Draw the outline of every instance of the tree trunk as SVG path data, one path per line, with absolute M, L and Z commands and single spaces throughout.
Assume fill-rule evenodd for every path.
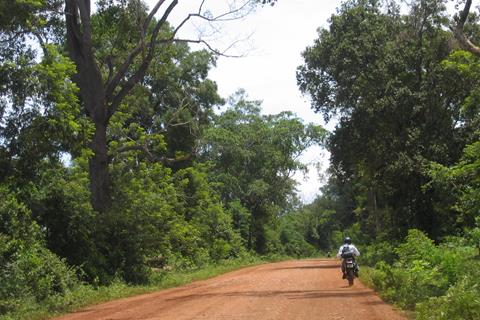
M 108 169 L 109 162 L 108 161 L 108 152 L 106 132 L 107 124 L 95 121 L 95 132 L 91 142 L 91 148 L 94 154 L 89 161 L 89 176 L 90 180 L 91 202 L 93 209 L 99 212 L 104 212 L 111 206 L 110 187 L 110 181 Z
M 110 182 L 108 168 L 108 150 L 106 130 L 109 118 L 104 84 L 101 72 L 95 58 L 92 43 L 92 26 L 90 20 L 90 0 L 65 0 L 65 14 L 67 30 L 67 46 L 71 59 L 75 62 L 77 69 L 77 74 L 73 77 L 80 90 L 80 96 L 86 112 L 95 125 L 95 131 L 90 145 L 93 155 L 89 162 L 89 171 L 91 198 L 91 202 L 93 209 L 99 212 L 104 212 L 111 206 L 110 189 Z
M 375 228 L 375 233 L 377 236 L 380 231 L 381 227 L 380 226 L 380 219 L 378 210 L 377 197 L 376 188 L 372 186 L 368 189 L 367 203 L 369 211 L 369 215 L 370 213 L 372 214 L 374 218 Z

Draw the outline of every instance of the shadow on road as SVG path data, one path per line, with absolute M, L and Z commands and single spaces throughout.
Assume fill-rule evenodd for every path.
M 239 291 L 220 293 L 205 293 L 188 295 L 167 299 L 167 301 L 176 301 L 174 302 L 187 301 L 201 299 L 206 299 L 218 297 L 246 297 L 269 298 L 276 298 L 299 299 L 321 299 L 330 298 L 353 297 L 358 297 L 360 296 L 365 297 L 374 295 L 373 290 L 363 290 L 351 291 L 343 289 L 338 289 L 334 290 L 302 290 L 256 291 Z
M 340 268 L 340 262 L 339 264 L 331 265 L 319 265 L 301 266 L 283 267 L 271 269 L 272 270 L 284 270 L 303 269 L 335 269 Z

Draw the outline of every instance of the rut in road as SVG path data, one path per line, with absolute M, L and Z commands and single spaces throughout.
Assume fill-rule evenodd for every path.
M 356 281 L 354 287 L 348 287 L 347 281 L 342 280 L 338 261 L 321 259 L 282 262 L 252 267 L 233 272 L 204 281 L 195 282 L 189 285 L 111 302 L 91 307 L 56 319 L 57 320 L 161 320 L 210 319 L 214 320 L 229 319 L 267 320 L 292 319 L 305 320 L 320 319 L 339 320 L 343 319 L 370 320 L 382 319 L 395 320 L 406 319 L 381 300 L 375 292 Z

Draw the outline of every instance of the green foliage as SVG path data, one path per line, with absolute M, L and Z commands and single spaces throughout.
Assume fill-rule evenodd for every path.
M 9 37 L 8 45 L 15 45 L 19 42 L 26 42 L 26 35 L 30 32 L 34 32 L 39 36 L 48 37 L 57 36 L 61 21 L 60 17 L 63 1 L 59 0 L 5 0 L 0 3 L 0 29 L 1 37 Z
M 206 130 L 202 140 L 204 152 L 203 159 L 209 161 L 213 164 L 213 179 L 219 184 L 222 200 L 227 203 L 232 202 L 235 218 L 240 219 L 234 221 L 249 249 L 254 249 L 260 253 L 267 253 L 269 245 L 275 247 L 276 237 L 267 236 L 268 225 L 274 222 L 275 216 L 280 214 L 281 210 L 288 207 L 288 199 L 293 196 L 295 189 L 295 183 L 290 174 L 295 170 L 305 170 L 304 166 L 297 160 L 301 153 L 315 143 L 320 143 L 326 134 L 321 127 L 312 124 L 306 125 L 291 113 L 286 112 L 275 115 L 260 115 L 260 102 L 248 101 L 244 92 L 240 91 L 230 99 L 230 108 L 214 119 L 214 125 Z M 251 217 L 247 219 L 241 206 L 250 211 Z M 245 224 L 250 222 L 249 229 Z M 269 244 L 269 238 L 274 242 Z
M 2 138 L 0 144 L 0 150 L 4 151 L 3 156 L 2 181 L 12 176 L 15 184 L 21 188 L 27 183 L 37 178 L 41 170 L 48 166 L 57 164 L 64 153 L 68 151 L 74 154 L 79 154 L 84 147 L 84 139 L 89 136 L 91 132 L 89 124 L 82 118 L 77 97 L 78 89 L 70 78 L 76 71 L 75 67 L 70 60 L 61 54 L 59 46 L 45 45 L 43 54 L 39 59 L 35 59 L 34 52 L 27 50 L 18 52 L 12 56 L 7 55 L 0 62 L 0 70 L 2 77 L 1 94 L 7 97 L 1 101 L 2 119 L 0 126 L 0 134 Z
M 34 302 L 39 303 L 54 295 L 64 295 L 74 288 L 79 284 L 77 277 L 76 270 L 70 267 L 61 259 L 45 247 L 38 225 L 32 220 L 30 212 L 24 205 L 18 202 L 14 194 L 8 191 L 3 185 L 0 189 L 0 197 L 4 200 L 0 206 L 0 281 L 2 285 L 0 289 L 0 315 L 16 309 L 30 299 Z
M 351 217 L 352 209 L 346 212 L 346 220 L 360 221 L 363 231 L 374 237 L 387 233 L 397 239 L 403 237 L 409 228 L 415 227 L 426 231 L 436 239 L 456 231 L 449 212 L 440 204 L 450 196 L 438 190 L 425 187 L 431 179 L 425 171 L 431 161 L 449 165 L 459 158 L 462 146 L 468 141 L 465 133 L 471 126 L 470 122 L 463 122 L 458 110 L 465 104 L 461 96 L 476 87 L 473 78 L 477 77 L 473 63 L 469 77 L 444 66 L 443 62 L 452 50 L 450 35 L 445 29 L 445 8 L 442 1 L 414 1 L 409 4 L 410 13 L 402 14 L 394 1 L 387 8 L 382 1 L 346 1 L 331 18 L 329 27 L 318 30 L 318 39 L 303 52 L 304 64 L 298 68 L 297 79 L 300 89 L 311 97 L 313 109 L 323 115 L 325 119 L 336 118 L 338 124 L 327 142 L 331 156 L 332 183 L 339 189 L 351 189 L 343 197 L 349 197 L 354 206 L 355 217 Z
M 97 215 L 92 209 L 89 203 L 88 178 L 86 172 L 77 167 L 72 167 L 68 169 L 60 168 L 45 170 L 42 174 L 37 184 L 23 189 L 22 197 L 32 210 L 36 221 L 47 231 L 45 235 L 48 247 L 57 254 L 66 258 L 69 263 L 78 266 L 82 265 L 86 273 L 90 274 L 89 262 L 96 259 L 94 234 L 97 220 Z
M 377 270 L 374 274 L 373 282 L 376 288 L 380 290 L 382 294 L 387 300 L 392 301 L 404 308 L 414 308 L 416 303 L 423 301 L 432 296 L 436 296 L 441 294 L 447 284 L 445 280 L 437 268 L 433 268 L 428 262 L 421 260 L 416 260 L 411 263 L 410 268 L 393 268 L 381 262 L 377 264 Z
M 457 295 L 453 299 L 453 293 L 457 294 L 466 284 L 475 282 L 478 276 L 478 261 L 470 259 L 474 253 L 474 248 L 465 245 L 462 238 L 452 238 L 438 246 L 422 232 L 418 230 L 410 230 L 404 242 L 394 249 L 398 257 L 393 264 L 382 261 L 377 262 L 374 270 L 370 272 L 370 278 L 374 287 L 380 291 L 383 297 L 405 308 L 418 310 L 420 319 L 448 319 L 447 314 L 451 315 L 451 318 L 456 319 L 464 314 L 469 320 L 468 315 L 478 312 L 477 304 L 473 300 L 472 311 L 458 312 L 458 311 L 477 288 L 474 284 L 469 290 Z M 453 304 L 441 304 L 441 308 L 431 308 L 433 303 L 451 301 Z
M 110 295 L 101 285 L 109 283 L 116 297 L 132 283 L 172 285 L 185 281 L 183 275 L 214 264 L 225 265 L 238 258 L 252 260 L 248 252 L 254 251 L 279 258 L 284 254 L 299 257 L 336 250 L 346 234 L 359 244 L 363 263 L 377 266 L 370 272 L 372 283 L 389 299 L 406 308 L 416 308 L 421 319 L 478 319 L 478 262 L 472 258 L 480 248 L 479 216 L 480 200 L 479 130 L 480 65 L 477 57 L 462 51 L 451 51 L 456 47 L 447 29 L 443 1 L 412 1 L 409 14 L 401 14 L 397 3 L 366 0 L 345 1 L 331 18 L 329 29 L 319 29 L 318 39 L 304 53 L 304 65 L 299 67 L 297 77 L 300 89 L 311 96 L 314 109 L 327 119 L 336 118 L 339 123 L 329 137 L 321 127 L 305 123 L 289 111 L 274 115 L 263 115 L 258 101 L 249 101 L 242 90 L 230 98 L 224 112 L 215 116 L 213 109 L 224 102 L 207 73 L 217 60 L 209 51 L 192 51 L 185 42 L 158 45 L 143 78 L 123 97 L 112 117 L 104 121 L 107 148 L 103 165 L 108 166 L 112 207 L 100 214 L 90 206 L 89 172 L 92 168 L 92 114 L 85 110 L 86 99 L 78 99 L 74 64 L 64 56 L 64 20 L 60 19 L 64 2 L 57 0 L 1 1 L 0 6 L 0 264 L 0 314 L 15 320 L 20 309 L 63 310 L 83 304 L 91 296 Z M 94 58 L 106 84 L 140 39 L 139 28 L 148 11 L 141 1 L 100 1 L 91 21 Z M 292 172 L 307 170 L 297 159 L 310 145 L 326 143 L 332 155 L 328 182 L 320 197 L 308 205 L 298 205 Z M 134 58 L 119 86 L 140 66 L 143 54 Z M 478 19 L 471 19 L 468 34 L 478 40 Z M 161 28 L 159 39 L 169 38 L 173 31 L 167 23 Z M 79 284 L 78 275 L 93 286 Z M 40 39 L 40 46 L 32 46 L 32 39 Z M 114 87 L 108 97 L 120 93 Z M 397 246 L 397 241 L 407 234 L 404 242 Z M 151 26 L 144 40 L 149 42 Z M 276 1 L 251 1 L 264 4 Z
M 449 167 L 443 166 L 437 163 L 433 163 L 429 172 L 432 177 L 433 183 L 443 190 L 447 189 L 449 193 L 455 196 L 455 202 L 451 203 L 452 208 L 456 214 L 456 218 L 455 223 L 462 227 L 473 227 L 475 220 L 479 216 L 480 204 L 480 140 L 472 144 L 465 147 L 463 155 L 459 162 L 453 166 Z
M 296 257 L 305 257 L 312 256 L 315 251 L 315 247 L 306 241 L 304 235 L 299 233 L 293 226 L 287 226 L 281 230 L 280 235 L 280 239 L 282 243 L 284 252 L 289 256 Z
M 182 254 L 188 265 L 193 266 L 198 266 L 206 263 L 209 261 L 218 261 L 229 258 L 238 257 L 243 249 L 239 235 L 232 229 L 232 217 L 222 204 L 218 195 L 208 180 L 207 167 L 199 165 L 200 166 L 183 169 L 176 172 L 174 177 L 180 203 L 179 205 L 181 217 L 185 225 L 184 230 L 174 235 L 175 239 L 173 252 L 177 252 Z
M 370 266 L 375 266 L 379 262 L 384 262 L 389 265 L 393 264 L 393 263 L 398 257 L 394 249 L 395 249 L 394 245 L 390 242 L 384 241 L 380 241 L 372 244 L 366 247 L 362 251 L 362 255 L 360 258 L 361 263 Z
M 405 242 L 399 245 L 395 250 L 399 257 L 399 259 L 403 265 L 408 267 L 414 264 L 418 261 L 426 259 L 429 262 L 431 262 L 437 250 L 432 240 L 427 237 L 424 233 L 419 230 L 409 230 L 408 234 L 405 239 Z
M 480 318 L 480 299 L 479 301 L 480 290 L 478 282 L 478 266 L 474 267 L 468 268 L 471 272 L 476 273 L 462 279 L 456 283 L 447 290 L 446 294 L 440 297 L 433 297 L 424 302 L 417 305 L 417 319 L 422 320 L 472 320 Z

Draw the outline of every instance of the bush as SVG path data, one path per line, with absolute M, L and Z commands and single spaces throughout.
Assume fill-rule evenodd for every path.
M 371 276 L 374 287 L 379 290 L 384 298 L 395 303 L 404 308 L 413 309 L 417 306 L 421 309 L 421 313 L 425 319 L 464 319 L 452 317 L 456 313 L 454 309 L 461 306 L 469 298 L 475 296 L 470 292 L 466 291 L 456 298 L 451 295 L 456 292 L 460 292 L 460 288 L 466 285 L 457 282 L 462 279 L 479 279 L 480 273 L 475 276 L 470 274 L 473 268 L 476 273 L 479 266 L 472 268 L 471 258 L 474 254 L 473 248 L 465 246 L 461 238 L 450 238 L 443 244 L 436 246 L 425 234 L 418 230 L 410 230 L 404 242 L 393 250 L 399 257 L 393 264 L 382 261 L 378 262 Z M 441 312 L 437 314 L 437 311 L 429 311 L 429 306 L 442 302 L 452 302 L 452 307 L 442 306 L 442 308 L 451 312 L 452 316 L 444 318 Z M 472 281 L 470 290 L 477 290 L 477 284 Z M 367 255 L 368 259 L 375 261 L 375 256 L 371 257 Z
M 313 255 L 315 252 L 315 247 L 306 241 L 302 234 L 301 234 L 292 227 L 287 226 L 282 229 L 280 235 L 280 239 L 284 249 L 285 254 L 292 257 L 307 257 Z
M 79 284 L 78 282 L 75 270 L 67 266 L 64 261 L 45 248 L 39 245 L 33 245 L 35 246 L 23 247 L 16 251 L 11 260 L 2 270 L 0 274 L 2 285 L 0 292 L 1 297 L 12 297 L 17 298 L 33 296 L 38 303 L 53 295 L 64 294 Z
M 409 230 L 404 243 L 400 244 L 395 250 L 399 258 L 399 263 L 403 266 L 409 267 L 410 266 L 417 261 L 422 260 L 429 262 L 433 262 L 435 256 L 438 256 L 437 251 L 438 251 L 433 241 L 426 236 L 422 231 L 415 229 Z
M 377 263 L 376 270 L 372 276 L 372 280 L 376 288 L 380 290 L 385 298 L 396 303 L 405 308 L 413 309 L 416 303 L 423 301 L 433 296 L 438 296 L 444 293 L 448 287 L 448 275 L 441 271 L 439 260 L 440 253 L 438 248 L 434 244 L 425 234 L 418 230 L 410 230 L 403 243 L 391 251 L 398 255 L 398 260 L 394 263 L 387 263 L 383 261 Z
M 40 303 L 52 296 L 65 294 L 79 285 L 75 269 L 70 267 L 61 259 L 45 247 L 38 226 L 31 218 L 30 211 L 23 205 L 17 201 L 16 197 L 5 188 L 0 188 L 0 196 L 4 201 L 0 206 L 0 315 L 19 308 L 22 304 Z
M 473 320 L 480 319 L 480 288 L 477 276 L 473 277 L 465 277 L 448 289 L 447 293 L 443 296 L 439 297 L 433 297 L 424 302 L 417 305 L 417 319 L 424 320 Z
M 362 254 L 360 258 L 360 262 L 367 265 L 371 266 L 375 266 L 378 262 L 382 261 L 388 264 L 393 264 L 396 259 L 398 259 L 398 255 L 396 254 L 394 246 L 388 242 L 382 242 L 378 243 L 375 243 L 366 247 L 362 250 Z
M 412 264 L 410 268 L 397 267 L 393 267 L 382 262 L 378 263 L 376 269 L 372 275 L 372 280 L 375 288 L 380 290 L 384 298 L 395 303 L 404 308 L 413 309 L 416 303 L 427 299 L 432 296 L 437 296 L 443 293 L 448 283 L 436 267 L 432 267 L 428 262 L 421 260 L 415 260 Z

